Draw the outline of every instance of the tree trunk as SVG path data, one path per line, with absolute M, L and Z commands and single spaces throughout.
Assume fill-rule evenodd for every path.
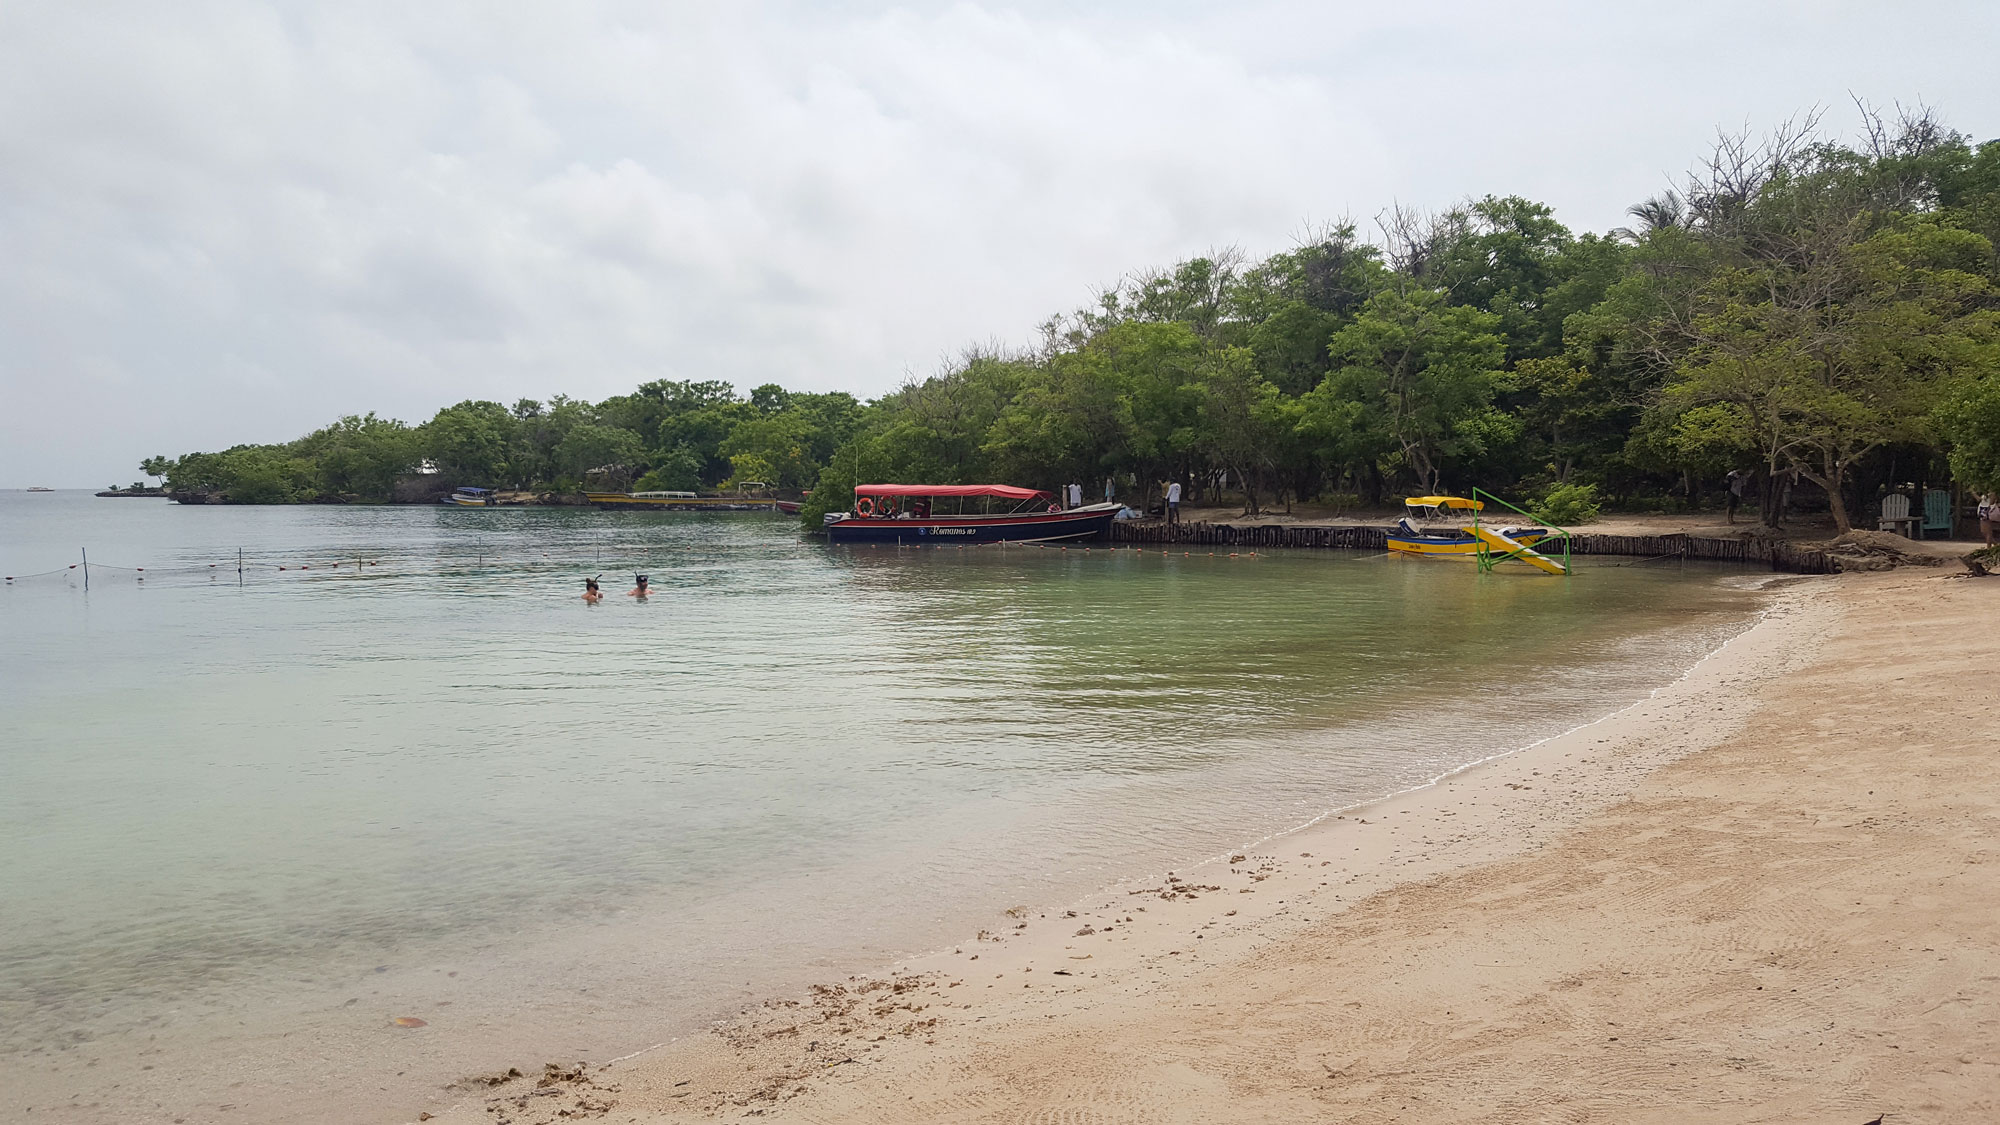
M 1245 510 L 1244 515 L 1253 517 L 1260 514 L 1257 497 L 1256 488 L 1251 475 L 1232 465 L 1228 470 L 1236 476 L 1245 496 Z
M 1420 442 L 1405 442 L 1403 446 L 1405 457 L 1416 476 L 1419 487 L 1435 495 L 1437 489 L 1437 471 L 1428 452 Z
M 1822 472 L 1816 473 L 1802 465 L 1794 466 L 1799 473 L 1820 486 L 1827 494 L 1830 512 L 1835 522 L 1837 531 L 1843 533 L 1853 529 L 1843 494 L 1846 465 L 1836 462 L 1825 465 Z
M 1841 488 L 1837 485 L 1830 487 L 1823 485 L 1827 492 L 1831 513 L 1835 521 L 1837 530 L 1842 533 L 1852 530 L 1852 524 L 1845 503 Z

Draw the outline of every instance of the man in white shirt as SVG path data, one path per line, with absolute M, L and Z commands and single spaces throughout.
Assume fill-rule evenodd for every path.
M 1082 507 L 1082 488 L 1080 484 L 1072 482 L 1067 488 L 1069 507 L 1073 509 Z
M 1181 499 L 1182 491 L 1180 482 L 1174 481 L 1169 483 L 1167 490 L 1167 522 L 1170 527 L 1178 524 L 1178 511 Z

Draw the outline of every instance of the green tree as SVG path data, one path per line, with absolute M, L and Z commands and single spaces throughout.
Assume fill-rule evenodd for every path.
M 510 459 L 515 443 L 516 421 L 511 412 L 497 402 L 468 400 L 441 410 L 418 430 L 418 450 L 453 483 L 491 487 L 530 483 L 514 474 Z
M 655 454 L 654 466 L 634 484 L 635 489 L 649 491 L 694 491 L 700 487 L 704 460 L 696 453 L 682 445 Z
M 2000 497 L 2000 363 L 1995 363 L 1982 373 L 1969 373 L 1961 377 L 1942 398 L 1935 410 L 1933 423 L 1948 445 L 1950 466 L 1956 479 L 1977 492 Z
M 1716 404 L 1734 408 L 1701 414 L 1699 428 L 1677 427 L 1677 432 L 1711 447 L 1725 441 L 1713 431 L 1733 423 L 1737 432 L 1725 440 L 1757 452 L 1769 474 L 1790 468 L 1825 489 L 1837 528 L 1851 528 L 1845 485 L 1858 462 L 1885 444 L 1917 438 L 1931 413 L 1941 380 L 1990 336 L 1990 323 L 1978 306 L 1994 291 L 1990 283 L 1968 268 L 1991 249 L 1981 236 L 1923 221 L 1890 227 L 1858 242 L 1836 234 L 1797 264 L 1771 262 L 1719 271 L 1697 297 L 1689 330 L 1694 345 L 1676 369 L 1661 401 L 1671 413 Z
M 566 480 L 582 480 L 590 470 L 602 468 L 617 470 L 613 474 L 629 478 L 645 451 L 639 436 L 624 428 L 585 422 L 571 426 L 554 451 L 554 460 L 557 471 Z
M 733 479 L 739 481 L 758 480 L 780 488 L 793 489 L 807 487 L 818 478 L 821 466 L 814 457 L 815 429 L 812 418 L 801 412 L 780 408 L 774 412 L 751 417 L 737 423 L 720 447 L 720 453 L 729 459 Z
M 1245 494 L 1245 515 L 1260 513 L 1259 484 L 1274 466 L 1277 447 L 1294 433 L 1297 421 L 1278 388 L 1258 374 L 1255 354 L 1246 347 L 1214 348 L 1204 355 L 1195 370 L 1194 388 L 1199 396 L 1200 445 L 1209 456 L 1239 482 Z
M 415 470 L 419 458 L 417 434 L 399 421 L 380 419 L 372 413 L 364 416 L 349 416 L 292 444 L 293 453 L 313 465 L 316 491 L 331 495 L 350 495 L 374 501 L 388 500 L 398 477 Z
M 1354 323 L 1338 332 L 1329 347 L 1337 393 L 1360 403 L 1373 422 L 1393 442 L 1420 489 L 1439 489 L 1444 460 L 1464 452 L 1485 453 L 1492 422 L 1488 409 L 1503 378 L 1505 346 L 1497 332 L 1499 317 L 1472 307 L 1447 305 L 1438 291 L 1411 286 L 1386 290 L 1370 300 Z

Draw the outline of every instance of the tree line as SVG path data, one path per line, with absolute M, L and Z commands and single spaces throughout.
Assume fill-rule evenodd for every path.
M 1164 479 L 1229 490 L 1249 514 L 1303 500 L 1375 505 L 1401 493 L 1486 489 L 1524 496 L 1552 519 L 1587 517 L 1600 504 L 1682 511 L 1718 500 L 1729 472 L 1749 480 L 1763 522 L 1776 524 L 1787 489 L 1818 494 L 1843 529 L 1887 486 L 1954 479 L 1977 492 L 2000 488 L 2000 140 L 1977 144 L 1923 111 L 1866 114 L 1857 139 L 1825 139 L 1811 114 L 1760 138 L 1725 135 L 1683 183 L 1631 208 L 1632 225 L 1602 234 L 1571 232 L 1542 203 L 1492 195 L 1435 213 L 1390 209 L 1365 237 L 1354 222 L 1328 224 L 1261 262 L 1229 249 L 1125 278 L 1084 308 L 1047 319 L 1029 348 L 978 348 L 874 401 L 763 386 L 743 397 L 723 382 L 653 382 L 603 402 L 460 402 L 417 427 L 369 416 L 348 418 L 294 442 L 146 461 L 175 490 L 209 490 L 238 502 L 387 498 L 419 465 L 456 484 L 572 489 L 595 469 L 645 488 L 703 488 L 755 480 L 812 493 L 805 518 L 846 507 L 860 481 L 1061 483 L 1110 481 L 1122 499 L 1143 503 Z

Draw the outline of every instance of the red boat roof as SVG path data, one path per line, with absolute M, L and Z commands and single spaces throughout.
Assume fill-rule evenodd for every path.
M 877 496 L 966 497 L 995 497 L 1022 500 L 1051 495 L 1042 491 L 1023 487 L 994 484 L 946 485 L 881 484 L 855 485 L 855 495 Z

